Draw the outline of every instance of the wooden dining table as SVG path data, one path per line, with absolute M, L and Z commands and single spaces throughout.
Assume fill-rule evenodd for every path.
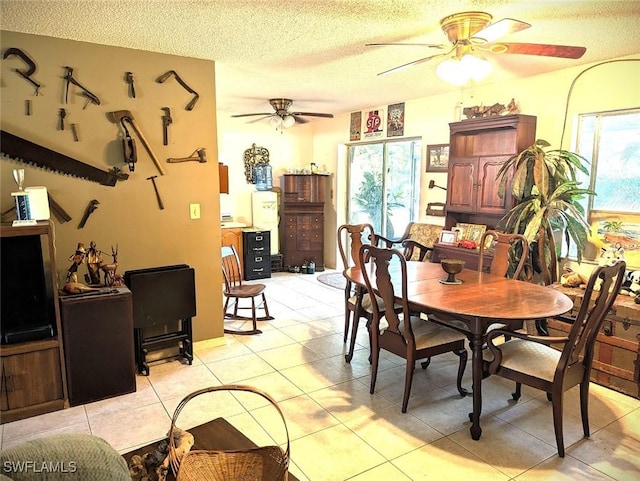
M 479 440 L 482 431 L 479 422 L 482 405 L 481 391 L 484 335 L 491 324 L 500 323 L 513 326 L 523 320 L 540 319 L 561 315 L 571 310 L 573 303 L 569 297 L 555 289 L 522 281 L 510 279 L 464 268 L 456 277 L 461 283 L 456 285 L 441 283 L 440 279 L 446 279 L 447 275 L 439 263 L 409 261 L 407 265 L 407 294 L 410 309 L 427 314 L 440 315 L 447 319 L 455 319 L 462 325 L 469 336 L 472 353 L 473 411 L 470 415 L 472 423 L 470 430 L 472 439 Z M 351 267 L 344 272 L 345 276 L 357 285 L 366 287 L 361 268 Z M 401 292 L 401 276 L 399 268 L 389 267 L 396 294 Z M 376 286 L 374 269 L 371 262 L 364 265 L 375 292 Z

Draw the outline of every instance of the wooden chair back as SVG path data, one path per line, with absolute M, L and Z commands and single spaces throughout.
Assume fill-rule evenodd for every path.
M 225 292 L 230 292 L 232 288 L 242 285 L 242 281 L 243 275 L 238 255 L 234 246 L 224 246 L 221 248 L 222 264 L 222 269 L 225 285 Z
M 415 337 L 411 326 L 407 292 L 407 279 L 406 260 L 402 252 L 396 249 L 380 248 L 373 246 L 363 246 L 360 250 L 360 262 L 362 266 L 368 261 L 374 265 L 376 281 L 377 294 L 370 294 L 381 298 L 385 306 L 401 305 L 402 309 L 388 309 L 381 311 L 377 302 L 372 302 L 373 321 L 371 326 L 373 350 L 382 348 L 402 357 L 407 358 L 407 346 L 415 348 Z M 401 277 L 401 283 L 399 287 L 399 295 L 401 302 L 396 301 L 396 289 L 391 280 L 390 265 L 400 269 Z M 371 280 L 368 274 L 368 268 L 363 268 L 362 271 L 368 293 L 374 293 Z M 388 326 L 381 326 L 381 320 L 384 315 Z M 383 327 L 385 334 L 380 336 L 380 328 Z M 405 318 L 408 322 L 402 322 Z
M 360 249 L 363 244 L 370 244 L 375 238 L 374 229 L 372 225 L 367 223 L 361 224 L 344 224 L 339 227 L 337 233 L 338 245 L 343 264 L 345 270 L 353 265 L 359 266 L 359 253 Z
M 621 260 L 610 266 L 600 266 L 593 271 L 588 281 L 580 308 L 568 336 L 569 340 L 564 347 L 556 372 L 556 378 L 563 375 L 571 365 L 580 362 L 584 365 L 587 378 L 591 368 L 594 352 L 595 341 L 607 314 L 610 310 L 625 278 L 626 263 Z M 595 289 L 599 284 L 599 290 Z
M 493 230 L 488 230 L 482 236 L 480 242 L 480 250 L 478 262 L 478 270 L 481 272 L 484 264 L 484 256 L 488 250 L 493 250 L 493 257 L 490 269 L 490 273 L 496 275 L 516 279 L 520 278 L 529 255 L 529 245 L 527 240 L 522 234 L 509 234 L 500 232 Z M 514 272 L 510 272 L 512 264 L 516 266 Z

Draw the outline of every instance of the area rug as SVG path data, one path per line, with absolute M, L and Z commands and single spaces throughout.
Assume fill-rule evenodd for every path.
M 343 272 L 332 272 L 330 273 L 325 273 L 318 275 L 317 280 L 322 283 L 328 286 L 344 290 L 346 286 L 346 280 L 342 273 Z

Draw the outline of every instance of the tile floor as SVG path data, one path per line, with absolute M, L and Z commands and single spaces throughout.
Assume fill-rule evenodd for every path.
M 482 439 L 474 442 L 470 437 L 467 413 L 471 410 L 471 397 L 460 398 L 454 385 L 458 359 L 453 353 L 434 358 L 427 370 L 417 369 L 407 414 L 400 413 L 404 376 L 403 360 L 386 355 L 380 367 L 375 395 L 369 395 L 370 370 L 366 331 L 360 327 L 358 349 L 351 364 L 344 363 L 343 324 L 343 291 L 320 284 L 314 275 L 276 273 L 267 281 L 269 306 L 275 320 L 260 323 L 264 334 L 253 336 L 226 336 L 226 345 L 216 345 L 211 341 L 195 343 L 195 360 L 191 367 L 176 360 L 151 365 L 150 377 L 137 376 L 137 392 L 3 425 L 0 438 L 2 449 L 32 438 L 60 432 L 86 432 L 102 437 L 122 453 L 161 439 L 168 430 L 175 407 L 184 396 L 200 388 L 223 383 L 250 384 L 271 393 L 285 413 L 291 446 L 291 471 L 301 480 L 456 480 L 640 480 L 640 401 L 592 383 L 590 404 L 591 438 L 583 439 L 576 388 L 565 397 L 565 430 L 566 458 L 557 457 L 550 404 L 543 393 L 523 388 L 523 398 L 517 403 L 509 402 L 513 384 L 493 376 L 483 383 Z M 259 396 L 224 392 L 202 396 L 190 402 L 180 416 L 178 425 L 187 429 L 222 415 L 259 444 L 287 441 L 283 426 L 273 408 Z M 465 386 L 470 389 L 470 368 L 465 372 Z

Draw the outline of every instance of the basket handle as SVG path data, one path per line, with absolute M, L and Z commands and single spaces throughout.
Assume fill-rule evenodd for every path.
M 289 460 L 290 450 L 290 442 L 288 429 L 284 415 L 277 403 L 269 394 L 257 388 L 247 385 L 221 385 L 219 386 L 212 386 L 195 391 L 189 394 L 181 400 L 176 409 L 172 418 L 171 426 L 168 438 L 170 462 L 173 472 L 177 477 L 180 461 L 176 452 L 176 447 L 173 434 L 179 414 L 189 401 L 200 395 L 217 391 L 237 391 L 250 392 L 259 395 L 269 401 L 279 414 L 283 422 L 287 438 L 285 455 Z

